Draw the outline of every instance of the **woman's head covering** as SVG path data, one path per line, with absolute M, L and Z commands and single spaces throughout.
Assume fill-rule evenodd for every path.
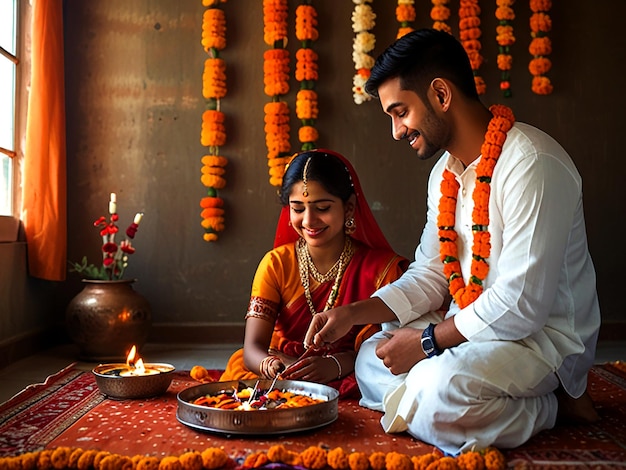
M 342 155 L 336 152 L 325 149 L 317 149 L 304 152 L 315 158 L 315 154 L 326 154 L 331 155 L 339 159 L 345 166 L 351 178 L 356 198 L 356 202 L 354 214 L 356 229 L 351 235 L 352 238 L 373 249 L 392 249 L 381 230 L 372 213 L 363 193 L 358 177 L 351 163 Z M 299 238 L 298 234 L 289 223 L 290 219 L 289 214 L 291 208 L 287 205 L 283 205 L 280 215 L 277 226 L 274 244 L 274 248 L 286 244 L 295 242 Z

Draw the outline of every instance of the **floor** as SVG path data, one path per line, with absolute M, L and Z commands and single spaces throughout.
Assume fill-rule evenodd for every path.
M 56 347 L 20 360 L 0 370 L 0 403 L 6 401 L 30 384 L 44 382 L 48 376 L 57 372 L 73 362 L 77 362 L 77 367 L 86 370 L 90 370 L 98 364 L 78 361 L 78 349 L 73 345 L 69 344 Z M 197 345 L 147 344 L 140 353 L 145 362 L 163 362 L 171 364 L 178 370 L 189 370 L 195 365 L 201 365 L 208 369 L 223 369 L 229 357 L 241 345 Z M 620 360 L 626 360 L 626 341 L 624 342 L 606 342 L 598 345 L 596 356 L 596 363 Z
M 79 369 L 92 370 L 97 364 L 78 360 L 78 348 L 71 344 L 65 344 L 22 359 L 0 370 L 0 403 L 6 401 L 30 384 L 41 383 L 50 375 L 55 373 L 72 363 L 76 362 Z M 188 345 L 166 344 L 147 344 L 140 350 L 140 355 L 144 362 L 172 364 L 177 370 L 189 370 L 195 365 L 201 365 L 208 369 L 224 369 L 228 359 L 235 350 L 241 347 L 241 345 L 206 345 L 192 344 Z

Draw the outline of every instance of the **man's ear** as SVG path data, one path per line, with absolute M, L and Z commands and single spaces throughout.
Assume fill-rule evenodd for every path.
M 439 107 L 445 111 L 449 108 L 450 101 L 452 94 L 452 90 L 449 83 L 444 79 L 440 78 L 436 78 L 431 81 L 430 88 L 432 91 L 436 103 L 439 103 Z

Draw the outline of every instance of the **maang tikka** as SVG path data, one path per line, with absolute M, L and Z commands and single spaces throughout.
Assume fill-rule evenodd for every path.
M 303 174 L 303 180 L 302 178 L 303 184 L 303 193 L 302 193 L 304 197 L 308 197 L 309 193 L 308 194 L 307 179 L 307 175 L 309 164 L 311 160 L 312 157 L 309 157 L 306 162 L 304 167 Z

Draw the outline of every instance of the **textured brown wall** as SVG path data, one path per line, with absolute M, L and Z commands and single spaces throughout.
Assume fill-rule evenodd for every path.
M 263 106 L 269 99 L 263 94 L 262 57 L 264 50 L 261 0 L 232 0 L 223 5 L 228 21 L 227 46 L 221 55 L 227 62 L 228 93 L 221 106 L 227 117 L 228 143 L 221 150 L 229 159 L 226 188 L 219 193 L 226 201 L 226 229 L 215 244 L 202 241 L 199 201 L 206 191 L 200 182 L 201 158 L 204 152 L 199 140 L 203 103 L 201 78 L 206 55 L 200 43 L 203 8 L 200 0 L 66 0 L 66 35 L 69 210 L 69 258 L 77 260 L 86 254 L 96 261 L 99 255 L 99 238 L 91 222 L 106 213 L 109 192 L 117 192 L 121 226 L 125 227 L 137 211 L 145 211 L 127 274 L 138 279 L 136 288 L 152 302 L 157 339 L 167 339 L 174 326 L 193 326 L 200 340 L 240 339 L 251 280 L 258 261 L 271 244 L 279 208 L 273 187 L 268 183 L 263 126 Z M 483 2 L 484 50 L 486 61 L 481 71 L 489 87 L 484 103 L 502 102 L 513 107 L 518 119 L 539 126 L 556 137 L 571 154 L 583 175 L 589 239 L 598 274 L 604 322 L 623 322 L 620 282 L 626 257 L 618 237 L 625 232 L 623 175 L 626 165 L 618 140 L 624 123 L 622 115 L 625 103 L 622 75 L 616 72 L 626 49 L 622 20 L 626 14 L 626 2 L 611 0 L 610 14 L 599 15 L 593 3 L 581 0 L 553 3 L 553 69 L 549 74 L 556 88 L 551 96 L 535 96 L 530 92 L 529 55 L 528 1 L 515 3 L 517 43 L 514 47 L 513 98 L 503 99 L 497 85 L 494 2 Z M 358 106 L 352 101 L 352 1 L 317 0 L 320 39 L 313 44 L 320 57 L 318 145 L 341 151 L 352 159 L 377 218 L 395 249 L 411 258 L 424 222 L 426 179 L 433 162 L 418 162 L 406 144 L 392 141 L 389 123 L 375 100 Z M 373 2 L 377 16 L 377 54 L 394 39 L 397 28 L 392 1 Z M 417 27 L 430 26 L 428 0 L 417 0 Z M 64 293 L 69 299 L 81 287 L 72 273 Z M 288 97 L 293 111 L 294 91 Z M 298 47 L 294 36 L 290 47 Z

